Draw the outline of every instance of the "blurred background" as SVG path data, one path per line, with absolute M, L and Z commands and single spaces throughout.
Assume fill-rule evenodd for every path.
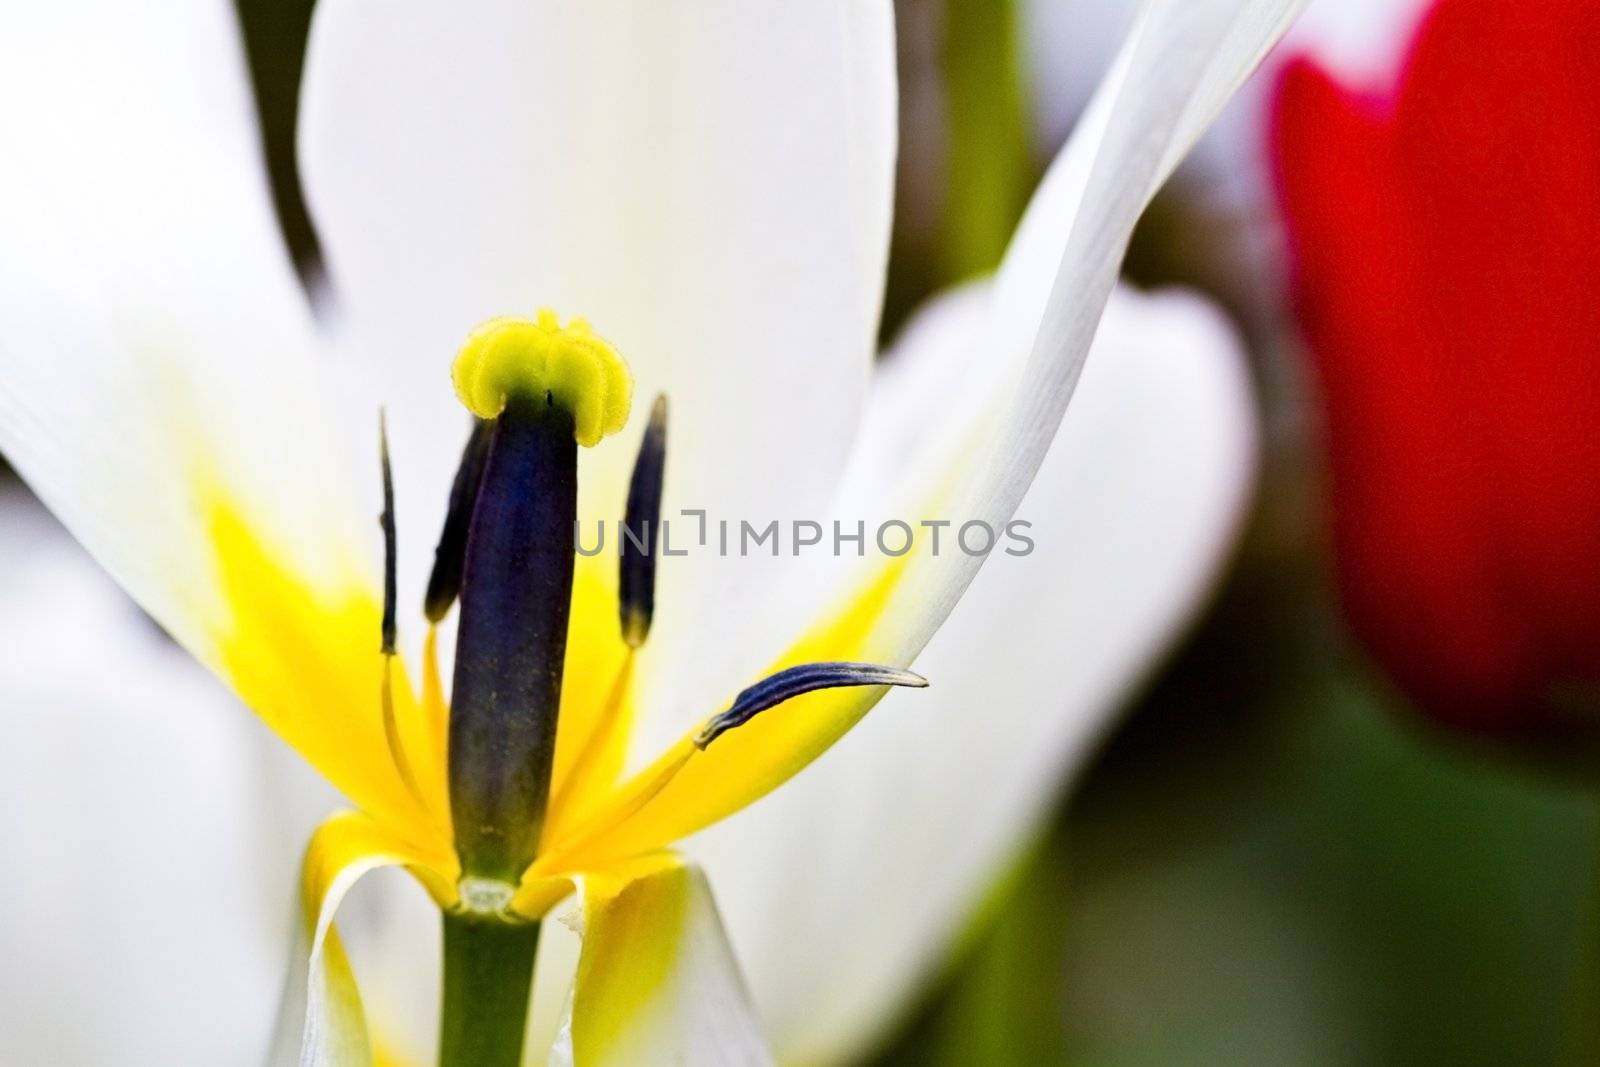
M 1271 114 L 1287 57 L 1311 54 L 1352 85 L 1390 91 L 1426 3 L 1319 0 L 1158 201 L 1136 235 L 1126 274 L 1141 286 L 1179 284 L 1203 291 L 1229 311 L 1250 343 L 1266 446 L 1259 491 L 1237 556 L 1206 610 L 1060 804 L 1059 812 L 973 925 L 959 954 L 873 1061 L 886 1064 L 1488 1064 L 1593 1061 L 1599 1054 L 1600 918 L 1600 819 L 1583 775 L 1557 771 L 1520 741 L 1440 728 L 1353 631 L 1338 590 L 1321 392 L 1296 304 L 1270 145 Z M 1032 187 L 1107 63 L 1133 5 L 1099 0 L 897 0 L 901 62 L 901 164 L 885 338 L 928 293 L 994 267 Z M 306 271 L 317 269 L 316 239 L 296 192 L 292 144 L 297 86 L 312 0 L 239 0 L 284 227 Z
M 972 934 L 970 948 L 878 1061 L 883 1064 L 1475 1064 L 1595 1062 L 1597 861 L 1594 792 L 1512 744 L 1437 728 L 1353 637 L 1336 588 L 1323 402 L 1290 287 L 1291 265 L 1274 179 L 1270 126 L 1285 63 L 1305 55 L 1379 99 L 1392 92 L 1427 3 L 1315 2 L 1143 220 L 1125 270 L 1137 284 L 1194 286 L 1228 308 L 1250 342 L 1265 432 L 1265 466 L 1244 542 L 1212 605 L 1066 798 L 1036 850 Z M 932 281 L 992 263 L 1035 170 L 1006 171 L 1006 158 L 1038 163 L 1068 132 L 1131 5 L 1057 0 L 1010 6 L 1009 26 L 997 27 L 993 5 L 971 0 L 901 0 L 902 175 L 892 308 L 902 308 Z M 1496 6 L 1513 18 L 1522 5 L 1466 2 L 1450 5 L 1471 19 Z M 1555 126 L 1569 120 L 1555 110 L 1531 120 Z M 1012 96 L 991 80 L 1006 70 Z

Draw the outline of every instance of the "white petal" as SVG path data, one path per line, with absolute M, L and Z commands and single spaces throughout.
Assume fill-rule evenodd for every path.
M 308 1067 L 370 1067 L 375 1049 L 354 972 L 332 921 L 347 894 L 364 875 L 380 869 L 404 866 L 435 880 L 439 856 L 420 853 L 362 813 L 344 812 L 325 820 L 311 837 L 301 871 L 301 891 L 289 965 L 269 1058 L 273 1065 Z
M 381 1064 L 428 1064 L 437 1057 L 440 992 L 440 911 L 412 877 L 399 870 L 379 870 L 361 881 L 346 898 L 339 914 L 339 930 L 355 972 L 360 977 L 362 998 L 373 1043 L 381 1052 Z M 575 933 L 553 915 L 542 923 L 524 1063 L 544 1063 L 564 1018 L 580 946 Z
M 151 6 L 95 0 L 35 6 L 9 24 L 0 57 L 0 262 L 0 449 L 100 562 L 169 630 L 204 658 L 216 659 L 214 624 L 222 615 L 207 525 L 223 499 L 305 574 L 325 574 L 334 560 L 367 559 L 367 524 L 357 527 L 326 434 L 312 362 L 314 340 L 303 295 L 283 249 L 268 196 L 232 7 L 226 0 L 195 0 Z
M 940 495 L 951 518 L 1003 528 L 1034 477 L 1073 394 L 1135 222 L 1156 190 L 1299 8 L 1298 0 L 1153 0 L 1147 3 L 1100 93 L 1037 191 L 998 275 L 988 330 L 972 358 L 946 438 L 922 448 L 922 499 L 961 470 L 957 487 Z M 921 557 L 897 590 L 870 653 L 875 659 L 908 662 L 933 635 L 981 564 L 982 558 L 958 553 Z
M 582 952 L 579 959 L 570 1012 L 550 1056 L 552 1067 L 693 1064 L 758 1067 L 772 1060 L 702 872 L 670 860 L 642 873 L 627 870 L 583 877 Z
M 1118 703 L 1189 617 L 1228 547 L 1254 471 L 1254 423 L 1242 350 L 1217 311 L 1192 296 L 1119 294 L 1111 302 L 1079 392 L 1020 511 L 1037 548 L 1024 558 L 997 553 L 916 664 L 932 683 L 927 691 L 896 693 L 814 766 L 757 805 L 692 839 L 687 849 L 705 864 L 723 903 L 736 947 L 781 1057 L 794 1063 L 846 1060 L 889 1026 L 942 957 L 981 894 L 1012 857 L 1110 722 Z M 896 385 L 868 410 L 908 429 L 905 395 L 942 399 L 953 352 L 986 326 L 979 289 L 935 304 L 888 363 Z
M 1343 73 L 1348 81 L 1386 86 L 1429 0 L 1311 0 L 1288 33 L 1196 147 L 1185 167 L 1190 195 L 1201 199 L 1206 213 L 1236 219 L 1242 224 L 1228 242 L 1234 244 L 1260 236 L 1273 211 L 1271 181 L 1265 152 L 1268 107 L 1279 68 L 1288 57 L 1308 54 Z M 1054 145 L 1063 141 L 1090 97 L 1136 7 L 1132 0 L 1028 0 L 1023 4 L 1030 85 L 1042 143 Z M 1269 272 L 1281 269 L 1277 263 L 1268 263 Z
M 670 856 L 655 855 L 583 877 L 580 902 L 559 905 L 542 924 L 535 987 L 523 1062 L 562 1064 L 580 1063 L 584 1065 L 677 1063 L 747 1065 L 771 1062 L 765 1039 L 702 873 Z M 359 1043 L 368 1043 L 384 1063 L 428 1063 L 436 1053 L 439 989 L 438 910 L 412 880 L 395 870 L 378 870 L 346 898 L 339 917 L 340 932 L 356 974 L 362 977 L 361 999 L 365 1026 L 355 1014 L 334 1015 L 327 1004 L 322 1017 L 342 1018 Z M 285 1015 L 280 1050 L 294 1046 L 301 1032 L 299 1018 Z M 337 889 L 347 888 L 362 871 L 353 867 Z M 324 915 L 339 906 L 337 892 L 329 896 Z M 294 986 L 292 1004 L 305 996 L 302 985 Z M 336 1058 L 312 1062 L 343 1063 Z
M 297 761 L 134 607 L 38 506 L 15 490 L 0 492 L 0 686 L 6 697 L 0 724 L 0 833 L 8 876 L 0 882 L 0 1027 L 9 1061 L 38 1063 L 256 1063 L 265 1049 L 280 978 L 294 871 L 311 815 L 303 801 L 326 800 Z
M 319 5 L 308 60 L 301 144 L 309 199 L 326 248 L 344 323 L 351 380 L 389 402 L 404 530 L 412 530 L 405 574 L 420 575 L 443 509 L 448 475 L 465 434 L 465 419 L 448 386 L 448 364 L 469 329 L 488 317 L 548 307 L 587 318 L 631 361 L 641 410 L 658 389 L 671 393 L 674 412 L 667 507 L 764 516 L 818 499 L 831 485 L 854 431 L 873 353 L 888 240 L 894 145 L 893 21 L 886 0 L 709 0 L 686 6 L 639 0 L 572 3 L 481 0 L 445 6 L 406 0 L 327 0 Z M 700 556 L 662 567 L 661 634 L 702 631 L 706 606 L 743 592 L 736 575 L 703 576 Z M 586 455 L 585 512 L 616 519 L 641 417 L 632 431 Z
M 1034 478 L 1074 390 L 1137 217 L 1184 152 L 1284 27 L 1298 4 L 1295 0 L 1150 0 L 1093 106 L 1036 193 L 997 277 L 987 327 L 970 347 L 944 403 L 930 413 L 902 484 L 870 501 L 869 525 L 881 533 L 894 520 L 909 538 L 914 523 L 941 518 L 958 530 L 975 523 L 1002 531 Z M 924 533 L 909 554 L 882 545 L 863 563 L 838 552 L 803 572 L 813 588 L 769 597 L 764 615 L 772 618 L 811 617 L 783 656 L 837 657 L 908 666 L 943 622 L 983 562 L 982 554 L 935 549 L 936 539 Z M 628 841 L 667 843 L 763 795 L 815 758 L 872 707 L 882 692 L 864 689 L 829 698 L 829 713 L 806 719 L 803 729 L 757 724 L 704 760 L 690 764 L 630 826 Z M 877 466 L 884 446 L 869 428 L 855 459 Z M 845 478 L 846 493 L 860 486 L 864 477 L 852 469 Z M 759 629 L 759 622 L 734 615 L 740 628 Z M 744 679 L 756 678 L 760 666 L 746 662 Z M 793 609 L 808 600 L 822 609 Z
M 590 1019 L 576 1024 L 579 1044 L 594 1040 L 585 1063 L 655 1063 L 641 1048 L 668 1062 L 765 1063 L 766 1046 L 702 874 L 669 857 L 654 856 L 587 878 L 584 901 L 560 905 L 542 923 L 534 993 L 524 1063 L 572 1063 L 574 983 L 581 950 L 591 953 L 580 1000 Z M 436 1047 L 439 986 L 438 913 L 413 881 L 396 871 L 377 871 L 347 898 L 340 915 L 341 932 L 357 972 L 363 976 L 362 998 L 375 1045 L 389 1063 L 429 1063 Z M 646 996 L 629 983 L 643 974 L 659 978 Z
M 1054 145 L 1063 142 L 1094 91 L 1099 77 L 1109 64 L 1138 6 L 1133 0 L 1023 0 L 1022 7 L 1029 86 L 1043 143 Z M 1285 36 L 1280 57 L 1305 51 L 1352 74 L 1358 71 L 1380 76 L 1392 71 L 1410 32 L 1429 0 L 1309 0 L 1301 17 Z M 1235 141 L 1230 144 L 1239 165 L 1258 152 L 1258 146 Z
M 440 910 L 408 873 L 387 867 L 362 878 L 345 899 L 338 912 L 338 931 L 355 973 L 359 977 L 362 1003 L 374 1047 L 381 1050 L 380 1063 L 427 1064 L 437 1057 L 440 995 Z

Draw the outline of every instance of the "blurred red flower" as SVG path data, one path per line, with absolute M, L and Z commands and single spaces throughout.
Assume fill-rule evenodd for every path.
M 1556 728 L 1599 692 L 1600 674 L 1600 4 L 1589 0 L 1442 0 L 1424 17 L 1394 89 L 1377 93 L 1354 90 L 1303 58 L 1285 67 L 1274 102 L 1272 145 L 1302 326 L 1320 376 L 1330 460 L 1336 557 L 1344 606 L 1360 638 L 1423 711 L 1451 725 L 1486 733 Z

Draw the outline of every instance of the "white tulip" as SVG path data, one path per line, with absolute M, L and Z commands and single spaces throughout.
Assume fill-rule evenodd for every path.
M 1130 230 L 1150 198 L 1295 13 L 1294 0 L 1151 0 L 1076 132 L 1050 171 L 992 284 L 941 301 L 886 360 L 873 361 L 891 209 L 895 84 L 888 3 L 553 3 L 323 0 L 312 28 L 300 154 L 337 312 L 315 316 L 280 244 L 265 186 L 231 9 L 223 0 L 189 0 L 146 11 L 101 0 L 67 0 L 12 31 L 0 69 L 0 449 L 107 572 L 355 806 L 315 831 L 275 1057 L 308 1065 L 423 1055 L 430 1037 L 401 986 L 429 992 L 427 934 L 387 948 L 383 932 L 354 940 L 357 961 L 388 958 L 370 1028 L 331 918 L 345 894 L 368 870 L 405 867 L 455 929 L 531 948 L 532 925 L 576 889 L 582 945 L 558 1036 L 528 1046 L 558 1062 L 756 1062 L 844 1055 L 898 1005 L 1105 723 L 1106 713 L 1191 609 L 1225 547 L 1251 476 L 1253 435 L 1236 343 L 1213 313 L 1189 297 L 1112 295 Z M 637 656 L 622 639 L 614 558 L 579 556 L 570 604 L 473 583 L 497 536 L 485 503 L 548 520 L 560 496 L 495 495 L 499 470 L 534 454 L 541 476 L 579 481 L 575 518 L 619 518 L 641 421 L 575 460 L 559 457 L 622 426 L 629 392 L 672 399 L 665 515 L 702 509 L 713 522 L 902 517 L 918 528 L 912 550 L 756 558 L 705 551 L 660 560 L 655 623 Z M 560 734 L 525 822 L 493 822 L 504 792 L 479 763 L 458 774 L 470 664 L 495 658 L 463 637 L 451 708 L 442 690 L 452 629 L 412 626 L 468 422 L 449 388 L 450 356 L 479 322 L 546 304 L 584 316 L 594 327 L 544 316 L 474 334 L 457 364 L 457 391 L 492 436 L 466 546 L 461 615 L 503 593 L 521 610 L 555 611 Z M 855 726 L 913 661 L 940 689 L 902 697 L 783 795 L 688 842 L 730 894 L 731 949 L 701 870 L 666 849 L 783 785 Z M 933 549 L 923 519 L 1006 528 L 1016 515 L 1034 522 L 1034 552 L 996 560 L 964 602 L 985 554 Z M 376 412 L 391 428 L 399 539 L 397 583 L 382 580 Z M 227 873 L 176 862 L 167 871 L 174 898 L 259 916 Z M 402 663 L 378 642 L 386 598 L 399 588 Z M 214 1019 L 175 1021 L 170 1048 L 202 1049 Z M 560 571 L 532 549 L 498 561 L 543 580 Z M 221 984 L 234 958 L 200 964 Z

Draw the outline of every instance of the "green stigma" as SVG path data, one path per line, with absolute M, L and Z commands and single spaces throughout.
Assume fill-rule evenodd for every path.
M 451 376 L 460 401 L 481 420 L 498 418 L 511 395 L 546 398 L 572 414 L 576 443 L 589 448 L 624 427 L 630 411 L 633 382 L 626 363 L 611 345 L 594 333 L 585 320 L 573 317 L 564 327 L 552 310 L 542 309 L 535 319 L 502 316 L 488 321 L 472 332 L 456 357 Z

